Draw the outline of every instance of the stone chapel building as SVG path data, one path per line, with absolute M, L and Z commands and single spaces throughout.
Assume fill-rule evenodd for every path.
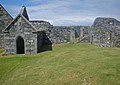
M 23 5 L 22 8 L 20 12 L 14 20 L 3 30 L 4 34 L 4 44 L 5 54 L 34 54 L 38 52 L 39 52 L 40 48 L 42 44 L 43 39 L 42 34 L 43 36 L 43 31 L 41 30 L 36 29 L 30 22 L 29 19 L 26 9 L 25 5 L 24 7 Z

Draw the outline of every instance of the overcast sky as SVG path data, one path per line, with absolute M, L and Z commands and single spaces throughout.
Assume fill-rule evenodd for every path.
M 120 20 L 120 0 L 0 0 L 0 2 L 5 8 L 13 17 L 17 16 L 17 15 L 20 11 L 22 5 L 25 5 L 27 8 L 29 16 L 31 20 L 45 20 L 51 22 L 51 24 L 56 25 L 67 25 L 65 26 L 74 25 L 92 25 L 93 22 L 96 17 L 112 17 L 117 19 Z

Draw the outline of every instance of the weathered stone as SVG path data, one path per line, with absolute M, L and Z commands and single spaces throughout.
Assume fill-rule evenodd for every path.
M 22 7 L 22 9 L 20 13 L 11 23 L 4 31 L 4 44 L 5 54 L 25 54 L 23 53 L 28 54 L 34 54 L 40 51 L 41 45 L 42 45 L 42 41 L 43 37 L 42 36 L 43 32 L 41 31 L 37 31 L 37 29 L 28 21 L 28 17 L 25 16 L 29 16 L 27 14 L 26 8 L 24 7 Z
M 7 26 L 13 19 L 10 14 L 6 11 L 2 5 L 0 3 L 0 48 L 3 48 L 4 46 L 4 41 L 3 43 L 4 39 L 4 38 L 2 30 L 4 30 Z

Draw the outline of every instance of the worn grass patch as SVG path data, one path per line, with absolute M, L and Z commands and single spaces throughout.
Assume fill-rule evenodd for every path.
M 17 55 L 6 57 L 0 57 L 0 85 L 85 85 L 85 83 L 89 84 L 90 85 L 120 85 L 120 49 L 116 48 L 102 48 L 94 46 L 88 44 L 84 44 L 80 43 L 81 44 L 61 44 L 53 45 L 53 51 L 49 51 L 43 52 L 39 54 L 33 55 Z

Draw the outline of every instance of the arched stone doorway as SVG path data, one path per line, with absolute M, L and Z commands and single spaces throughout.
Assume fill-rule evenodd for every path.
M 25 49 L 24 44 L 24 39 L 20 36 L 19 36 L 16 41 L 16 50 L 17 54 L 24 54 L 25 52 L 24 47 Z

